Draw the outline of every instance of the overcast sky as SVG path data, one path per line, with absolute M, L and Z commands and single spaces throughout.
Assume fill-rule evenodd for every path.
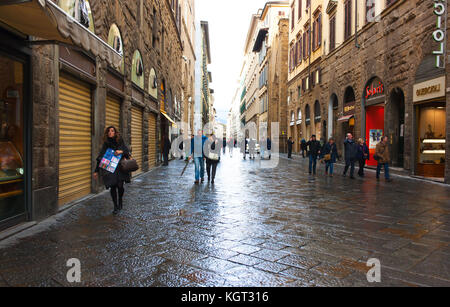
M 226 123 L 228 113 L 237 83 L 243 59 L 243 49 L 252 14 L 256 14 L 259 8 L 263 8 L 267 0 L 195 0 L 196 10 L 196 17 L 200 20 L 209 22 L 209 29 L 211 53 L 211 63 L 208 70 L 211 71 L 213 83 L 211 85 L 215 92 L 215 107 L 217 111 L 218 118 Z

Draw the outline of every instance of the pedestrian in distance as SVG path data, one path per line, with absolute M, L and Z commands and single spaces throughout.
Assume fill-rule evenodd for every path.
M 206 167 L 208 179 L 208 182 L 211 182 L 211 184 L 214 184 L 217 166 L 219 162 L 219 156 L 218 152 L 220 152 L 219 142 L 217 138 L 212 134 L 211 134 L 208 139 L 208 143 L 206 143 L 210 146 L 207 155 L 205 155 L 206 163 Z
M 266 143 L 266 147 L 268 152 L 269 160 L 271 159 L 271 140 L 268 136 Z
M 312 134 L 310 141 L 306 142 L 309 150 L 309 174 L 316 174 L 316 171 L 317 159 L 320 154 L 321 147 L 320 142 L 316 140 L 316 136 Z
M 246 137 L 244 140 L 244 141 L 241 142 L 241 151 L 243 151 L 243 159 L 246 160 L 247 149 L 248 147 L 248 141 Z
M 204 158 L 204 145 L 207 139 L 203 134 L 200 128 L 197 132 L 197 136 L 191 139 L 191 154 L 190 159 L 194 159 L 195 169 L 195 184 L 199 184 L 199 181 L 204 182 L 205 163 Z
M 292 137 L 289 137 L 288 142 L 287 140 L 288 152 L 288 158 L 292 159 L 292 152 L 294 141 L 293 142 Z
M 383 167 L 384 167 L 385 177 L 386 182 L 391 182 L 389 171 L 389 167 L 390 157 L 388 143 L 388 138 L 387 136 L 383 136 L 380 143 L 377 144 L 375 153 L 374 158 L 378 161 L 376 175 L 377 180 L 379 180 L 381 169 Z
M 222 147 L 223 151 L 224 156 L 226 152 L 227 142 L 226 137 L 223 137 L 223 149 Z
M 234 142 L 232 138 L 230 138 L 227 145 L 228 145 L 230 157 L 232 157 L 234 145 Z
M 358 145 L 354 142 L 352 133 L 348 133 L 345 142 L 344 140 L 345 160 L 345 166 L 343 174 L 343 177 L 345 177 L 349 168 L 350 168 L 350 177 L 351 179 L 355 179 L 354 175 L 355 163 L 357 159 Z
M 364 177 L 364 168 L 367 160 L 369 160 L 370 156 L 369 149 L 365 142 L 365 140 L 361 138 L 358 139 L 358 144 L 357 159 L 359 163 L 359 167 L 358 174 L 359 177 Z
M 97 181 L 99 172 L 101 176 L 106 189 L 110 189 L 110 193 L 113 201 L 114 207 L 113 215 L 117 215 L 119 211 L 123 209 L 124 183 L 130 183 L 131 177 L 129 172 L 125 172 L 120 169 L 120 162 L 123 159 L 130 159 L 131 157 L 130 152 L 120 135 L 119 131 L 114 126 L 110 126 L 105 129 L 103 140 L 104 142 L 96 160 L 97 164 L 95 171 L 93 175 L 95 180 Z M 116 156 L 122 155 L 122 157 L 114 173 L 107 171 L 100 167 L 100 163 L 108 149 L 112 149 Z
M 266 139 L 263 137 L 265 136 L 261 136 L 259 144 L 260 146 L 260 155 L 261 159 L 265 159 L 265 154 L 267 145 L 266 143 Z
M 307 148 L 307 143 L 305 139 L 302 139 L 300 145 L 303 159 L 304 158 L 306 158 Z
M 163 147 L 163 166 L 168 166 L 169 162 L 169 155 L 171 147 L 171 144 L 168 136 L 167 135 L 163 135 L 163 141 L 162 139 Z
M 256 147 L 256 143 L 255 139 L 251 138 L 250 138 L 248 143 L 249 149 L 249 158 L 254 160 L 255 159 Z
M 333 138 L 330 138 L 328 142 L 324 145 L 322 150 L 321 151 L 321 158 L 324 160 L 325 164 L 325 175 L 330 175 L 328 176 L 333 177 L 334 167 L 334 165 L 339 157 L 337 147 Z

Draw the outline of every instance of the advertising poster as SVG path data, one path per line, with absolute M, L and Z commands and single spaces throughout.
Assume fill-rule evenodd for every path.
M 122 156 L 122 155 L 115 156 L 114 153 L 115 151 L 112 149 L 107 149 L 106 152 L 101 161 L 99 167 L 109 172 L 114 173 L 116 170 L 120 160 L 121 160 Z
M 381 129 L 370 129 L 369 142 L 369 149 L 375 149 L 377 144 L 380 142 L 383 135 L 383 130 Z

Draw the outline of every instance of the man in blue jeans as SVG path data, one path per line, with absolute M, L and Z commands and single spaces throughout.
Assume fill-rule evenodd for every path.
M 377 158 L 378 163 L 377 167 L 376 176 L 377 180 L 379 180 L 380 174 L 382 167 L 384 167 L 385 177 L 386 182 L 390 182 L 392 181 L 390 178 L 389 171 L 389 167 L 390 155 L 388 145 L 388 138 L 387 136 L 383 136 L 380 143 L 377 144 L 376 149 L 375 155 Z
M 207 138 L 207 137 L 203 135 L 202 130 L 198 129 L 197 136 L 191 139 L 191 156 L 190 158 L 194 157 L 195 169 L 195 184 L 198 184 L 200 179 L 203 184 L 204 180 L 204 174 L 205 170 L 204 155 L 203 147 Z
M 316 171 L 317 159 L 320 153 L 321 146 L 319 141 L 316 140 L 316 136 L 312 134 L 310 141 L 306 143 L 307 147 L 309 147 L 309 174 L 316 174 Z

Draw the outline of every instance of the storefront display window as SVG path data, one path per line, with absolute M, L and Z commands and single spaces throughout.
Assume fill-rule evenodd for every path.
M 24 132 L 23 109 L 23 64 L 8 58 L 4 56 L 0 55 L 0 127 L 0 222 L 18 215 L 25 212 L 24 185 L 24 142 L 23 138 Z
M 419 175 L 430 177 L 444 177 L 445 163 L 445 149 L 446 141 L 445 137 L 446 133 L 446 119 L 445 102 L 433 103 L 424 104 L 419 106 L 419 130 L 418 134 L 419 138 L 419 154 L 418 158 L 419 166 Z

